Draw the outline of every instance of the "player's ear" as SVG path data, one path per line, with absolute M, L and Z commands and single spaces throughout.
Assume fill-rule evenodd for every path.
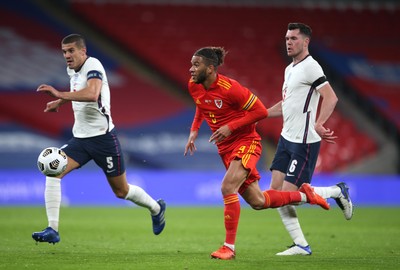
M 86 54 L 87 53 L 87 49 L 88 48 L 85 47 L 81 48 L 81 52 L 82 54 Z
M 307 48 L 310 42 L 310 38 L 306 37 L 304 40 L 304 44 Z
M 214 65 L 208 65 L 207 70 L 208 73 L 211 74 L 213 73 L 215 69 Z

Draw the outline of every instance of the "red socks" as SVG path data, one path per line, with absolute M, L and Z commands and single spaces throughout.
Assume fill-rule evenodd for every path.
M 300 192 L 296 191 L 283 191 L 271 190 L 267 190 L 263 192 L 265 199 L 264 209 L 265 208 L 276 208 L 292 203 L 297 202 L 301 202 L 301 197 Z
M 240 204 L 238 194 L 230 194 L 225 196 L 224 197 L 224 220 L 226 232 L 226 236 L 225 243 L 229 244 L 234 245 L 236 237 L 238 225 L 240 214 Z M 297 202 L 301 202 L 301 197 L 300 192 L 296 191 L 291 192 L 287 191 L 267 190 L 263 192 L 265 199 L 264 208 L 277 208 L 288 204 Z
M 226 236 L 225 243 L 234 245 L 236 237 L 238 225 L 240 214 L 240 205 L 239 198 L 237 194 L 232 194 L 224 196 L 224 220 L 226 232 Z

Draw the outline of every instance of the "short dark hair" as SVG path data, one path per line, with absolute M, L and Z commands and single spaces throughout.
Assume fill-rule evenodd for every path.
M 77 43 L 76 44 L 79 49 L 80 48 L 86 48 L 86 44 L 85 40 L 83 36 L 78 34 L 71 34 L 63 38 L 62 43 L 63 44 Z
M 308 37 L 309 38 L 311 38 L 312 32 L 312 31 L 311 27 L 303 23 L 289 23 L 288 26 L 288 30 L 292 30 L 299 29 L 300 33 Z
M 204 47 L 202 48 L 197 50 L 194 54 L 194 56 L 198 56 L 202 57 L 205 61 L 206 66 L 207 65 L 213 65 L 217 67 L 223 64 L 225 56 L 227 53 L 223 47 Z

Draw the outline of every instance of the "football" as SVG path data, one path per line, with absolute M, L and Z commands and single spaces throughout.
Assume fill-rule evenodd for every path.
M 49 147 L 47 148 L 46 148 L 39 154 L 37 162 L 38 169 L 46 176 L 57 176 L 64 172 L 67 166 L 67 156 L 64 152 L 64 151 L 56 147 Z

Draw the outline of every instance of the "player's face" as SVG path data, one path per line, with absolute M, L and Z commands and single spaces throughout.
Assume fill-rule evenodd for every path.
M 62 49 L 63 55 L 66 61 L 67 65 L 70 69 L 78 70 L 83 64 L 87 57 L 86 54 L 86 48 L 79 48 L 77 47 L 75 41 L 74 43 L 64 44 L 62 44 Z
M 292 30 L 288 30 L 285 37 L 286 41 L 286 43 L 287 55 L 293 58 L 295 58 L 304 54 L 304 52 L 308 51 L 308 47 L 309 39 L 302 34 L 301 34 L 299 29 L 296 29 Z
M 205 82 L 207 80 L 208 76 L 208 72 L 207 67 L 204 62 L 202 58 L 202 57 L 197 56 L 193 56 L 191 61 L 192 65 L 190 69 L 189 69 L 191 76 L 192 80 L 197 84 L 201 84 Z

